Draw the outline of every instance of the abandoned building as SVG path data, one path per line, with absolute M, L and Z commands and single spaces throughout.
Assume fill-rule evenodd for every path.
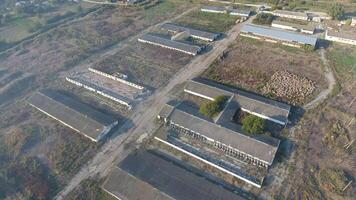
M 276 10 L 271 13 L 274 15 L 280 17 L 288 18 L 292 19 L 305 20 L 309 20 L 309 17 L 307 13 L 302 12 L 298 12 L 283 10 Z
M 138 96 L 142 95 L 146 92 L 144 87 L 134 83 L 128 81 L 119 77 L 116 77 L 93 68 L 89 68 L 87 72 L 80 73 L 76 73 L 73 75 L 66 77 L 67 81 L 81 87 L 110 99 L 125 106 L 129 109 L 133 108 L 132 107 L 132 103 Z
M 230 155 L 239 159 L 248 161 L 255 165 L 266 167 L 266 168 L 272 164 L 279 145 L 279 141 L 274 142 L 273 145 L 246 135 L 213 122 L 187 112 L 176 107 L 171 106 L 167 104 L 157 116 L 160 119 L 165 121 L 166 125 L 178 133 L 187 135 L 195 139 L 206 143 L 209 145 L 222 150 Z
M 176 160 L 170 160 L 170 158 L 161 154 L 156 151 L 150 150 L 135 154 L 131 154 L 128 156 L 111 171 L 102 188 L 114 197 L 121 200 L 131 199 L 135 199 L 139 200 L 143 199 L 156 200 L 185 200 L 189 199 L 220 200 L 242 200 L 242 197 L 216 184 L 200 175 L 185 168 Z
M 311 25 L 304 25 L 292 23 L 284 21 L 278 20 L 274 20 L 271 25 L 272 27 L 277 28 L 294 31 L 299 31 L 299 32 L 313 35 L 315 32 L 315 27 Z
M 211 6 L 203 6 L 201 9 L 201 11 L 205 12 L 220 13 L 227 13 L 227 11 L 225 7 Z
M 185 53 L 191 55 L 195 56 L 196 55 L 202 51 L 202 47 L 181 42 L 176 41 L 162 37 L 156 35 L 150 34 L 145 34 L 138 39 L 139 42 L 146 43 L 158 46 L 165 48 L 174 50 Z
M 29 98 L 27 101 L 30 105 L 54 119 L 58 121 L 95 142 L 97 142 L 103 138 L 112 128 L 118 124 L 118 121 L 111 116 L 105 114 L 98 111 L 87 105 L 73 99 L 67 96 L 54 92 L 47 91 L 45 92 L 38 92 Z
M 250 17 L 251 13 L 251 11 L 249 10 L 244 9 L 240 9 L 236 8 L 237 9 L 230 9 L 229 12 L 230 15 L 238 16 L 246 18 Z
M 190 94 L 201 97 L 205 99 L 213 101 L 215 97 L 222 96 L 227 96 L 232 98 L 231 103 L 235 102 L 237 105 L 242 110 L 251 114 L 271 121 L 284 126 L 288 123 L 288 118 L 291 107 L 290 105 L 263 97 L 255 94 L 240 90 L 224 86 L 210 81 L 193 79 L 193 80 L 187 82 L 184 91 Z
M 175 34 L 182 32 L 186 32 L 190 37 L 200 39 L 202 40 L 211 42 L 217 39 L 220 35 L 219 33 L 215 33 L 204 31 L 199 30 L 175 24 L 170 23 L 166 23 L 162 25 L 161 28 L 169 31 Z
M 356 45 L 356 32 L 344 32 L 340 31 L 338 32 L 330 30 L 326 30 L 325 39 L 331 41 L 333 41 L 346 44 Z
M 303 45 L 309 45 L 313 47 L 315 47 L 317 43 L 317 38 L 312 36 L 308 36 L 300 33 L 286 31 L 278 29 L 268 27 L 253 25 L 248 24 L 242 27 L 240 35 L 245 37 L 254 38 L 252 39 L 262 40 L 273 43 L 280 43 L 284 45 L 296 47 L 300 47 Z

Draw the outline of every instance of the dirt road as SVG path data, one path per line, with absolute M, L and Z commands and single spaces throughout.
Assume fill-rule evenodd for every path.
M 336 84 L 336 80 L 332 71 L 329 65 L 328 61 L 325 56 L 325 49 L 322 48 L 319 53 L 320 53 L 320 57 L 322 61 L 325 68 L 324 71 L 324 75 L 328 82 L 328 88 L 324 90 L 314 99 L 310 102 L 303 106 L 303 107 L 305 110 L 309 110 L 314 108 L 322 102 L 331 94 L 335 84 Z
M 123 125 L 118 131 L 123 133 L 122 134 L 108 141 L 91 161 L 79 171 L 68 184 L 55 198 L 61 200 L 71 191 L 82 182 L 81 181 L 96 175 L 105 176 L 116 163 L 126 157 L 130 152 L 130 150 L 124 148 L 124 143 L 131 143 L 142 134 L 147 133 L 152 134 L 156 128 L 154 121 L 154 119 L 161 108 L 169 99 L 168 95 L 169 91 L 177 85 L 182 83 L 198 75 L 208 68 L 215 59 L 222 54 L 225 49 L 235 40 L 239 33 L 242 24 L 237 24 L 227 33 L 227 37 L 218 41 L 213 44 L 213 49 L 210 51 L 193 59 L 190 63 L 179 71 L 169 82 L 166 86 L 158 90 L 150 97 L 136 108 L 131 118 L 131 123 L 128 122 Z M 134 124 L 134 128 L 128 128 L 132 122 Z

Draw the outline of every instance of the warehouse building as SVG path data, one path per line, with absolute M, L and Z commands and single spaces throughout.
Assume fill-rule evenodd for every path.
M 315 32 L 315 27 L 310 25 L 306 25 L 296 24 L 284 21 L 278 20 L 274 20 L 271 25 L 272 27 L 277 28 L 294 31 L 299 31 L 299 32 L 313 35 Z
M 238 16 L 242 17 L 247 18 L 251 15 L 251 11 L 250 10 L 238 9 L 231 9 L 229 12 L 230 15 Z
M 118 121 L 112 117 L 102 113 L 96 110 L 89 106 L 75 100 L 71 98 L 55 92 L 45 91 L 47 92 L 38 92 L 32 96 L 27 100 L 29 104 L 50 117 L 60 122 L 66 126 L 74 130 L 88 138 L 93 141 L 96 142 L 103 138 L 112 128 L 118 124 Z
M 333 41 L 346 44 L 356 45 L 356 33 L 354 32 L 338 32 L 330 30 L 326 30 L 325 38 L 326 40 Z
M 272 28 L 268 27 L 252 25 L 248 24 L 250 25 L 245 25 L 242 27 L 240 35 L 242 36 L 256 39 L 274 43 L 278 43 L 278 42 L 284 45 L 296 47 L 300 47 L 303 45 L 309 45 L 315 47 L 317 42 L 317 38 L 315 37 L 304 35 L 303 34 L 286 31 Z
M 276 16 L 287 18 L 293 19 L 304 20 L 309 20 L 309 17 L 307 13 L 300 12 L 296 12 L 283 10 L 274 10 L 272 14 Z
M 225 96 L 232 97 L 231 103 L 237 102 L 235 103 L 244 111 L 257 116 L 271 121 L 281 125 L 286 125 L 288 121 L 288 118 L 291 107 L 290 105 L 263 97 L 255 94 L 240 90 L 232 88 L 227 87 L 220 84 L 214 83 L 210 81 L 194 79 L 187 82 L 184 91 L 190 94 L 201 97 L 205 99 L 213 101 L 216 97 L 221 96 Z
M 156 152 L 150 151 L 146 151 L 135 154 L 132 154 L 127 157 L 112 170 L 109 175 L 102 188 L 114 197 L 121 200 L 186 200 L 191 199 L 218 200 L 242 200 L 243 198 L 232 192 L 225 189 L 219 185 L 217 185 L 203 177 L 196 174 L 181 166 L 180 161 L 173 160 Z
M 227 13 L 227 12 L 226 8 L 222 7 L 212 6 L 203 6 L 201 9 L 201 11 L 205 12 L 220 13 Z
M 169 112 L 163 111 L 158 114 L 158 118 L 164 120 L 169 127 L 173 130 L 181 134 L 185 134 L 195 139 L 206 143 L 218 149 L 223 151 L 229 155 L 249 163 L 259 166 L 267 167 L 272 165 L 273 161 L 279 145 L 279 141 L 273 145 L 248 136 L 239 132 L 224 127 L 211 121 L 207 120 L 181 109 L 175 107 Z
M 84 88 L 90 91 L 94 92 L 112 100 L 128 107 L 128 109 L 132 109 L 131 100 L 119 94 L 113 92 L 96 84 L 89 82 L 89 80 L 84 79 L 81 77 L 66 77 L 66 79 L 67 81 L 76 85 Z
M 213 33 L 205 31 L 203 31 L 195 29 L 182 26 L 170 23 L 166 23 L 162 25 L 161 28 L 169 31 L 174 33 L 174 34 L 182 32 L 186 32 L 190 37 L 200 39 L 202 40 L 211 42 L 217 39 L 220 35 L 219 33 Z
M 201 52 L 202 48 L 198 46 L 184 43 L 182 42 L 175 41 L 165 38 L 151 34 L 146 34 L 144 35 L 138 39 L 139 42 L 146 43 L 159 46 L 161 47 L 170 49 L 185 53 L 194 56 Z

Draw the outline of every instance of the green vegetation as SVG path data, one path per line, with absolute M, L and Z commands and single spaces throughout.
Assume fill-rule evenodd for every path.
M 261 134 L 264 132 L 265 126 L 265 120 L 261 118 L 254 115 L 250 115 L 246 117 L 242 120 L 242 126 L 243 130 L 251 134 Z
M 66 199 L 71 200 L 114 200 L 115 198 L 110 195 L 103 190 L 101 188 L 102 182 L 100 181 L 95 180 L 91 179 L 87 179 L 80 183 L 80 186 L 67 195 Z
M 302 48 L 303 49 L 308 52 L 313 52 L 315 49 L 315 47 L 311 45 L 305 44 L 301 46 Z
M 273 20 L 273 15 L 268 13 L 261 13 L 257 15 L 253 21 L 254 24 L 263 25 L 271 25 L 271 24 Z
M 350 180 L 348 176 L 343 170 L 339 169 L 325 169 L 321 170 L 319 175 L 320 177 L 320 183 L 321 187 L 328 191 L 338 193 L 336 194 L 342 195 L 344 187 L 347 185 Z
M 339 19 L 344 15 L 345 11 L 344 6 L 342 4 L 338 3 L 333 3 L 330 8 L 329 7 L 328 14 L 334 19 Z
M 195 28 L 209 31 L 214 32 L 225 32 L 231 28 L 235 23 L 238 18 L 239 17 L 229 15 L 227 14 L 221 14 L 205 12 L 197 11 L 193 11 L 175 21 L 176 23 Z
M 219 96 L 215 98 L 214 101 L 212 101 L 202 104 L 200 108 L 200 112 L 204 115 L 209 117 L 213 117 L 221 111 L 223 110 L 226 100 L 227 102 L 227 97 L 225 96 Z
M 330 57 L 333 63 L 334 67 L 334 68 L 340 78 L 342 78 L 347 80 L 354 81 L 356 80 L 356 75 L 355 77 L 356 71 L 356 57 L 353 55 L 356 55 L 356 49 L 351 47 L 344 46 L 335 44 L 333 44 L 333 47 L 329 49 L 328 53 L 329 59 Z

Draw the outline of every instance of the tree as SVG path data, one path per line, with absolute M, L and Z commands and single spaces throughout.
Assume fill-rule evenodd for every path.
M 344 8 L 342 4 L 338 3 L 334 3 L 329 9 L 329 15 L 334 19 L 339 19 L 343 16 L 345 11 L 344 12 Z
M 265 126 L 265 120 L 261 118 L 254 115 L 250 115 L 246 117 L 242 120 L 242 126 L 243 130 L 249 133 L 255 134 L 259 134 L 263 133 Z
M 213 117 L 222 110 L 223 110 L 225 103 L 227 99 L 227 97 L 225 96 L 219 96 L 215 98 L 214 101 L 206 102 L 208 103 L 203 103 L 200 108 L 200 113 L 201 113 L 206 116 L 211 117 Z
M 272 23 L 273 19 L 273 15 L 268 13 L 261 13 L 257 15 L 253 21 L 254 24 L 263 25 L 270 25 Z

